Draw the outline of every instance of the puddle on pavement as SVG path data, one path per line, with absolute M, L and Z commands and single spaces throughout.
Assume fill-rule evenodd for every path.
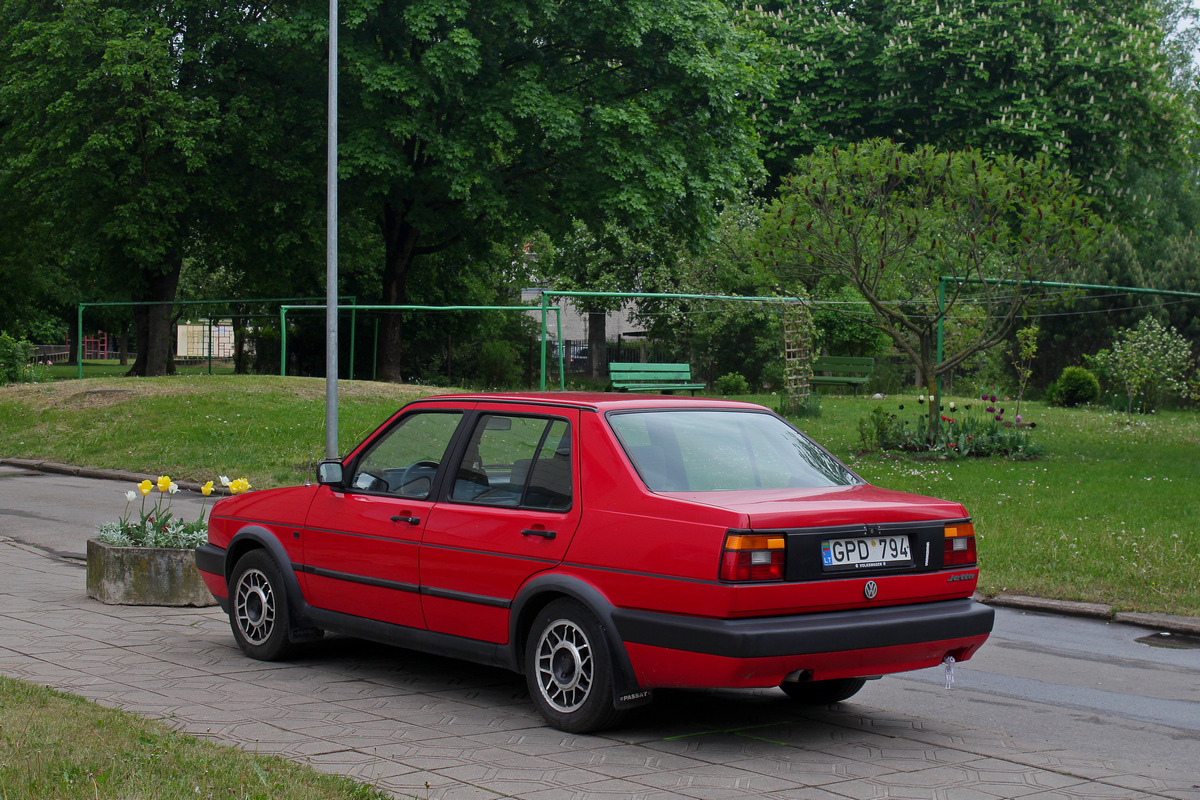
M 1200 638 L 1191 636 L 1166 632 L 1160 632 L 1137 638 L 1137 642 L 1151 646 L 1173 649 L 1200 649 Z

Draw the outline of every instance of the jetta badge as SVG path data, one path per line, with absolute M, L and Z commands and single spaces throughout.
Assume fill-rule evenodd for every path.
M 865 584 L 863 592 L 867 600 L 872 600 L 878 595 L 878 586 L 875 581 L 871 580 Z

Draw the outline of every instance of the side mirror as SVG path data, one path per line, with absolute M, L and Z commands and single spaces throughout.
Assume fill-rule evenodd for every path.
M 341 461 L 323 461 L 318 464 L 317 471 L 317 482 L 321 485 L 341 485 L 343 481 L 343 469 Z

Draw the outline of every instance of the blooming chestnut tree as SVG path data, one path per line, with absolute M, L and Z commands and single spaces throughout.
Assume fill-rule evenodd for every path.
M 1189 384 L 1189 374 L 1194 372 L 1195 362 L 1188 341 L 1172 327 L 1165 327 L 1152 317 L 1146 316 L 1135 328 L 1119 331 L 1111 348 L 1099 351 L 1092 359 L 1093 364 L 1102 370 L 1114 381 L 1123 387 L 1127 396 L 1127 414 L 1131 419 L 1135 399 L 1157 386 L 1186 396 L 1194 390 Z

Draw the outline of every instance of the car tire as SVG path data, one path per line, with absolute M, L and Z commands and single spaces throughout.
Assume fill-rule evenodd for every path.
M 281 574 L 275 561 L 264 550 L 253 550 L 243 556 L 236 564 L 229 584 L 230 622 L 235 640 L 245 654 L 258 660 L 269 661 L 284 659 L 296 650 L 288 635 L 289 623 L 287 599 Z
M 525 646 L 524 666 L 529 693 L 539 712 L 554 728 L 573 733 L 592 732 L 613 726 L 625 715 L 613 705 L 613 678 L 611 658 L 601 627 L 594 615 L 576 601 L 563 597 L 548 604 L 536 617 Z
M 843 701 L 855 695 L 866 683 L 865 679 L 856 678 L 832 679 L 831 680 L 800 682 L 784 682 L 779 687 L 795 702 L 806 705 L 827 705 Z

